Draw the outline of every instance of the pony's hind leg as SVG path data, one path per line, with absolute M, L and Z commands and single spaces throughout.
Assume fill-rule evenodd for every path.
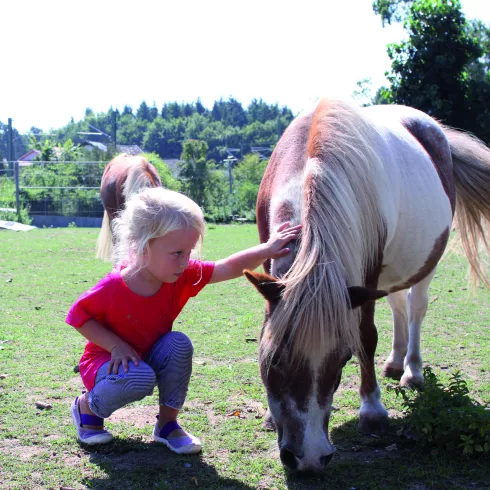
M 414 387 L 423 385 L 424 380 L 422 370 L 423 366 L 420 347 L 421 330 L 421 326 L 427 311 L 428 305 L 428 291 L 430 283 L 435 273 L 435 268 L 431 273 L 418 283 L 411 287 L 408 297 L 409 327 L 409 335 L 408 350 L 404 362 L 404 373 L 399 384 L 403 386 L 410 386 Z
M 409 335 L 408 334 L 408 323 L 407 298 L 408 290 L 405 289 L 388 295 L 387 300 L 392 310 L 393 326 L 393 337 L 392 350 L 385 363 L 382 374 L 382 376 L 400 380 L 404 373 L 404 361 L 407 351 Z

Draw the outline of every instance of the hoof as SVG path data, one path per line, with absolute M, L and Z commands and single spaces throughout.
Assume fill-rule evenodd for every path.
M 411 389 L 417 389 L 422 387 L 424 383 L 424 379 L 422 375 L 418 376 L 408 376 L 406 375 L 401 377 L 400 384 L 402 386 Z
M 382 376 L 385 377 L 397 380 L 401 379 L 404 373 L 404 371 L 402 368 L 398 368 L 389 366 L 385 366 L 382 372 Z
M 388 431 L 389 427 L 389 421 L 388 417 L 375 418 L 366 416 L 360 416 L 358 427 L 358 429 L 361 433 L 368 434 L 373 434 L 380 435 L 384 434 Z

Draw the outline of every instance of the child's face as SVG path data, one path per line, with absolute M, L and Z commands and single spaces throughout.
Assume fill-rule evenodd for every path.
M 150 241 L 145 263 L 143 270 L 153 276 L 153 278 L 166 283 L 173 283 L 180 277 L 188 266 L 191 253 L 196 246 L 199 239 L 199 234 L 197 230 L 193 229 L 187 230 L 176 230 L 169 233 L 163 237 L 157 238 Z

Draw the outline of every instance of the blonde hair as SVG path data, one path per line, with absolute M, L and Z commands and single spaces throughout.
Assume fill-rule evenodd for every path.
M 133 263 L 141 259 L 151 240 L 162 237 L 175 230 L 182 230 L 195 229 L 199 234 L 201 244 L 205 231 L 205 223 L 202 210 L 195 202 L 183 194 L 160 187 L 146 188 L 131 196 L 127 201 L 125 207 L 113 222 L 113 231 L 115 239 L 114 254 L 114 265 L 119 265 L 123 262 Z

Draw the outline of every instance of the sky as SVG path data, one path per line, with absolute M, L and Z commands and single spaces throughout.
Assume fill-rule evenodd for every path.
M 21 133 L 27 133 L 33 125 L 46 131 L 83 118 L 86 108 L 101 112 L 130 105 L 135 111 L 143 101 L 161 108 L 165 102 L 194 102 L 198 97 L 209 110 L 216 99 L 234 97 L 246 107 L 254 98 L 289 107 L 296 114 L 321 95 L 351 96 L 360 79 L 371 78 L 373 92 L 387 82 L 383 74 L 391 68 L 385 45 L 403 39 L 404 31 L 401 25 L 382 27 L 380 19 L 372 10 L 372 0 L 302 0 L 295 2 L 272 0 L 171 0 L 83 0 L 17 0 L 0 3 L 0 29 L 3 45 L 0 61 L 0 121 L 6 124 L 9 117 L 13 119 L 13 126 Z M 467 19 L 477 18 L 490 24 L 490 0 L 461 0 Z

